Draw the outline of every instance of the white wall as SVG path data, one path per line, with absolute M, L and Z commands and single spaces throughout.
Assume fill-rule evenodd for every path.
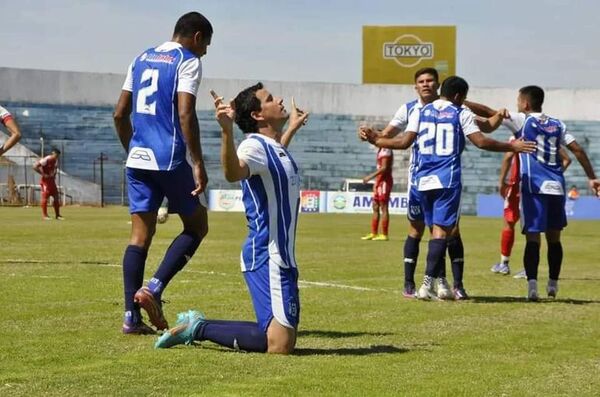
M 0 68 L 0 102 L 12 101 L 17 102 L 81 105 L 114 106 L 118 97 L 125 75 L 5 68 Z M 275 94 L 286 97 L 295 96 L 299 106 L 314 113 L 346 114 L 360 116 L 364 115 L 387 118 L 391 117 L 399 105 L 410 100 L 415 96 L 412 86 L 386 85 L 366 85 L 300 82 L 264 82 L 269 90 Z M 600 112 L 595 104 L 600 103 L 600 89 L 547 89 L 546 96 L 545 112 L 553 116 L 567 120 L 600 120 Z M 212 108 L 212 99 L 208 93 L 209 88 L 228 98 L 232 97 L 242 89 L 255 83 L 256 81 L 229 79 L 204 79 L 198 97 L 198 109 L 207 110 Z M 515 108 L 517 88 L 490 88 L 474 87 L 469 94 L 470 99 L 495 107 Z

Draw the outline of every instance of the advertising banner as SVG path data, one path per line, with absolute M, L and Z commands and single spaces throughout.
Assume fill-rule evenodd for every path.
M 418 70 L 425 67 L 432 67 L 438 70 L 441 83 L 446 77 L 456 74 L 456 26 L 363 26 L 363 84 L 414 84 L 414 73 Z
M 214 211 L 239 212 L 244 212 L 244 207 L 242 199 L 242 190 L 209 190 L 209 210 Z
M 324 212 L 324 207 L 323 209 L 320 207 L 324 206 L 323 200 L 321 198 L 321 192 L 317 190 L 308 190 L 306 191 L 301 191 L 301 197 L 300 212 L 305 213 L 313 213 Z
M 372 213 L 372 192 L 326 192 L 327 202 L 326 211 L 336 213 Z M 406 193 L 392 193 L 390 197 L 389 208 L 389 214 L 407 214 L 408 199 Z

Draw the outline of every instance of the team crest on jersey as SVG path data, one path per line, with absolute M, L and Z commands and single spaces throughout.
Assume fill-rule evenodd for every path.
M 413 34 L 404 34 L 396 39 L 394 42 L 387 42 L 383 44 L 383 55 L 384 59 L 389 59 L 393 60 L 399 65 L 403 67 L 408 68 L 416 66 L 423 60 L 432 59 L 434 55 L 434 46 L 432 42 L 424 42 L 417 36 Z

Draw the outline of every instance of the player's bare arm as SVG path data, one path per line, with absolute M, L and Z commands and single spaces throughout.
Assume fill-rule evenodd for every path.
M 289 120 L 287 129 L 281 138 L 281 144 L 287 148 L 293 137 L 298 130 L 307 123 L 308 119 L 309 113 L 304 111 L 300 109 L 296 106 L 295 100 L 292 96 L 292 108 Z
M 393 138 L 384 138 L 378 136 L 374 137 L 373 143 L 378 147 L 384 148 L 404 150 L 410 147 L 416 139 L 418 133 L 411 131 L 405 131 L 405 132 Z
M 487 118 L 493 117 L 494 115 L 498 113 L 498 111 L 491 108 L 485 105 L 478 103 L 466 100 L 465 100 L 463 104 L 463 105 L 467 107 L 475 114 L 482 117 Z
M 503 157 L 501 165 L 499 181 L 499 189 L 500 195 L 505 198 L 508 185 L 506 183 L 506 177 L 510 168 L 514 156 L 514 152 L 506 152 Z
M 482 132 L 478 131 L 467 136 L 472 143 L 479 148 L 484 150 L 498 152 L 512 152 L 519 153 L 521 152 L 530 153 L 535 151 L 537 147 L 536 143 L 519 139 L 510 143 L 502 142 L 486 137 Z
M 599 188 L 598 182 L 597 178 L 590 161 L 586 153 L 582 147 L 575 141 L 574 141 L 567 145 L 567 147 L 574 155 L 581 165 L 588 178 L 588 183 L 591 190 L 597 195 L 599 194 L 598 188 Z
M 221 159 L 225 178 L 229 182 L 234 182 L 249 178 L 249 169 L 247 165 L 237 157 L 233 136 L 233 122 L 235 118 L 235 109 L 233 101 L 228 104 L 224 103 L 223 98 L 219 96 L 212 90 L 210 92 L 213 97 L 216 110 L 216 118 L 221 128 L 222 132 Z
M 564 173 L 564 170 L 565 172 L 572 162 L 572 161 L 566 150 L 562 147 L 560 147 L 559 150 L 559 156 L 561 160 L 561 163 L 562 167 Z
M 377 170 L 372 173 L 369 174 L 362 178 L 363 183 L 366 183 L 381 174 L 388 172 L 391 167 L 391 157 L 384 157 L 382 160 L 381 167 Z
M 204 191 L 208 183 L 208 179 L 203 160 L 200 139 L 200 130 L 195 109 L 196 105 L 196 97 L 190 93 L 184 92 L 178 92 L 178 115 L 184 140 L 191 158 L 196 185 L 196 189 L 191 192 L 192 195 L 197 195 Z
M 120 141 L 125 151 L 128 151 L 129 145 L 133 132 L 130 116 L 132 111 L 132 93 L 123 89 L 120 96 L 113 114 L 113 121 Z
M 0 145 L 0 155 L 2 155 L 10 149 L 20 140 L 22 135 L 18 126 L 14 119 L 11 118 L 5 121 L 5 126 L 10 135 L 8 139 L 3 143 L 5 144 Z
M 502 108 L 496 112 L 492 117 L 483 118 L 480 116 L 475 118 L 475 121 L 481 132 L 490 133 L 494 131 L 502 125 L 503 120 L 509 117 L 509 113 L 507 109 Z

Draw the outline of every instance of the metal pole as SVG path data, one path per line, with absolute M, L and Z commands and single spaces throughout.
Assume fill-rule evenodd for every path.
M 41 135 L 40 137 L 40 158 L 43 158 L 44 156 L 44 139 Z M 41 134 L 41 131 L 40 132 Z
M 104 174 L 103 165 L 104 159 L 104 155 L 101 151 L 100 158 L 100 178 L 101 198 L 101 207 L 104 207 Z
M 25 190 L 25 205 L 28 206 L 29 206 L 29 197 L 28 190 L 27 171 L 27 157 L 24 156 L 23 159 L 24 174 Z

